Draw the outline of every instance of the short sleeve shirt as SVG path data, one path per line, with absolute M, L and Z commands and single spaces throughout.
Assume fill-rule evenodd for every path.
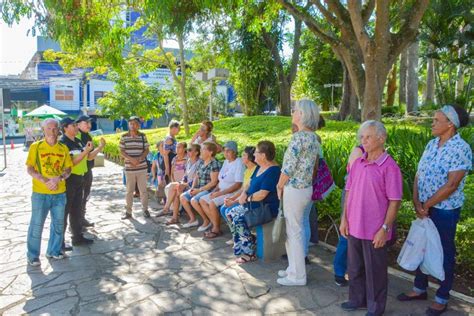
M 196 173 L 198 178 L 197 186 L 194 188 L 200 188 L 208 184 L 211 180 L 211 173 L 214 172 L 219 172 L 220 168 L 218 161 L 216 159 L 212 158 L 212 159 L 206 166 L 203 160 L 202 162 L 202 159 L 197 167 Z
M 312 132 L 303 131 L 294 133 L 285 154 L 282 168 L 282 172 L 290 178 L 287 184 L 295 188 L 300 189 L 306 188 L 312 186 L 313 174 L 314 166 L 320 150 L 320 146 L 317 140 L 316 134 Z
M 419 198 L 421 202 L 425 202 L 430 198 L 443 186 L 447 183 L 449 172 L 465 170 L 467 172 L 472 169 L 472 151 L 469 145 L 457 134 L 451 138 L 441 147 L 439 147 L 439 138 L 432 139 L 427 145 L 419 163 L 417 172 L 418 176 L 418 188 Z M 464 176 L 457 189 L 448 198 L 433 207 L 445 210 L 449 210 L 458 208 L 462 206 L 464 201 L 464 197 L 463 190 L 465 183 L 466 176 Z
M 68 168 L 72 168 L 72 161 L 67 146 L 58 142 L 53 146 L 49 145 L 46 141 L 42 140 L 34 143 L 30 146 L 26 163 L 27 166 L 34 167 L 37 172 L 41 173 L 44 177 L 49 178 L 58 177 Z M 58 189 L 55 191 L 49 190 L 46 184 L 37 179 L 33 178 L 33 192 L 44 194 L 57 194 L 64 193 L 66 189 L 65 182 L 64 180 L 60 181 L 58 185 Z
M 88 133 L 84 133 L 86 132 L 79 131 L 78 135 L 77 136 L 81 141 L 84 147 L 88 144 L 86 143 L 90 141 L 92 142 L 92 136 Z M 87 160 L 87 164 L 88 170 L 91 170 L 94 166 L 94 160 Z
M 236 183 L 242 183 L 244 179 L 244 166 L 242 162 L 241 158 L 238 158 L 231 162 L 225 160 L 223 165 L 220 171 L 218 176 L 219 184 L 219 189 L 224 191 Z
M 128 132 L 121 136 L 119 146 L 120 149 L 125 151 L 125 153 L 131 157 L 135 158 L 140 157 L 149 146 L 146 135 L 140 132 L 135 136 L 133 136 Z M 136 166 L 132 166 L 129 160 L 125 158 L 125 172 L 146 172 L 148 168 L 147 163 L 144 157 Z
M 280 175 L 281 170 L 279 166 L 271 166 L 260 174 L 258 174 L 258 169 L 256 169 L 250 181 L 249 188 L 247 189 L 247 193 L 250 197 L 250 195 L 257 192 L 261 190 L 269 191 L 268 195 L 265 198 L 262 202 L 270 205 L 270 208 L 274 217 L 278 214 L 279 201 L 276 188 Z M 252 202 L 252 207 L 259 207 L 259 202 Z
M 62 143 L 67 146 L 68 150 L 69 148 L 69 153 L 72 159 L 73 159 L 79 155 L 84 151 L 84 147 L 80 139 L 76 138 L 73 140 L 64 135 L 63 135 L 60 141 Z M 87 162 L 87 156 L 85 156 L 80 162 L 72 167 L 72 174 L 83 176 L 88 171 Z
M 384 223 L 390 201 L 398 201 L 402 199 L 403 191 L 403 185 L 401 171 L 397 164 L 390 155 L 384 152 L 376 161 L 367 161 L 367 153 L 354 161 L 351 168 L 346 185 L 346 191 L 349 191 L 347 203 L 346 216 L 348 222 L 350 235 L 359 239 L 372 240 Z M 391 240 L 391 231 L 388 237 Z

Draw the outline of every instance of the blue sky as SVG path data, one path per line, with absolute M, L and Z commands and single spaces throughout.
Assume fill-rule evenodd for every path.
M 30 35 L 27 37 L 27 31 L 33 24 L 33 20 L 23 18 L 19 24 L 15 24 L 10 27 L 0 20 L 0 75 L 17 74 L 21 73 L 26 66 L 28 62 L 36 51 L 36 39 Z

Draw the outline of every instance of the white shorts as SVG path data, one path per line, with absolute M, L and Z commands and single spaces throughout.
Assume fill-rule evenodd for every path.
M 224 204 L 224 200 L 229 197 L 233 196 L 234 193 L 230 193 L 228 194 L 222 195 L 212 199 L 210 197 L 211 194 L 208 194 L 204 196 L 201 198 L 209 204 L 211 201 L 218 207 Z

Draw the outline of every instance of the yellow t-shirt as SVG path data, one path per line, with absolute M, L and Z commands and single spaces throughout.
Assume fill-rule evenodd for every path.
M 36 171 L 40 172 L 44 177 L 51 178 L 59 176 L 68 168 L 72 168 L 72 161 L 67 146 L 58 142 L 53 146 L 49 145 L 46 141 L 43 140 L 33 143 L 30 147 L 27 160 L 25 165 L 34 167 Z M 66 189 L 65 181 L 59 181 L 58 188 L 56 191 L 49 190 L 46 184 L 37 179 L 33 178 L 33 192 L 44 194 L 57 194 L 64 193 Z
M 246 186 L 250 183 L 251 177 L 253 174 L 257 166 L 256 165 L 252 168 L 246 168 L 245 172 L 244 173 L 244 179 L 243 186 Z

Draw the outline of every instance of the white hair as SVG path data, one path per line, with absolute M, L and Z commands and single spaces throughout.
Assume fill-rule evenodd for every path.
M 52 118 L 47 118 L 41 122 L 41 128 L 45 128 L 48 125 L 52 123 L 53 123 L 57 126 L 55 127 L 59 127 L 59 123 L 56 119 Z
M 374 127 L 376 132 L 376 135 L 380 137 L 386 138 L 387 136 L 387 132 L 385 127 L 384 124 L 378 121 L 372 120 L 367 120 L 360 125 L 357 135 L 359 140 L 363 131 L 370 127 Z
M 308 99 L 301 99 L 303 100 L 299 100 L 296 104 L 296 110 L 299 110 L 301 113 L 301 124 L 306 127 L 314 131 L 317 130 L 318 125 L 319 121 L 319 109 L 317 105 L 312 101 Z

